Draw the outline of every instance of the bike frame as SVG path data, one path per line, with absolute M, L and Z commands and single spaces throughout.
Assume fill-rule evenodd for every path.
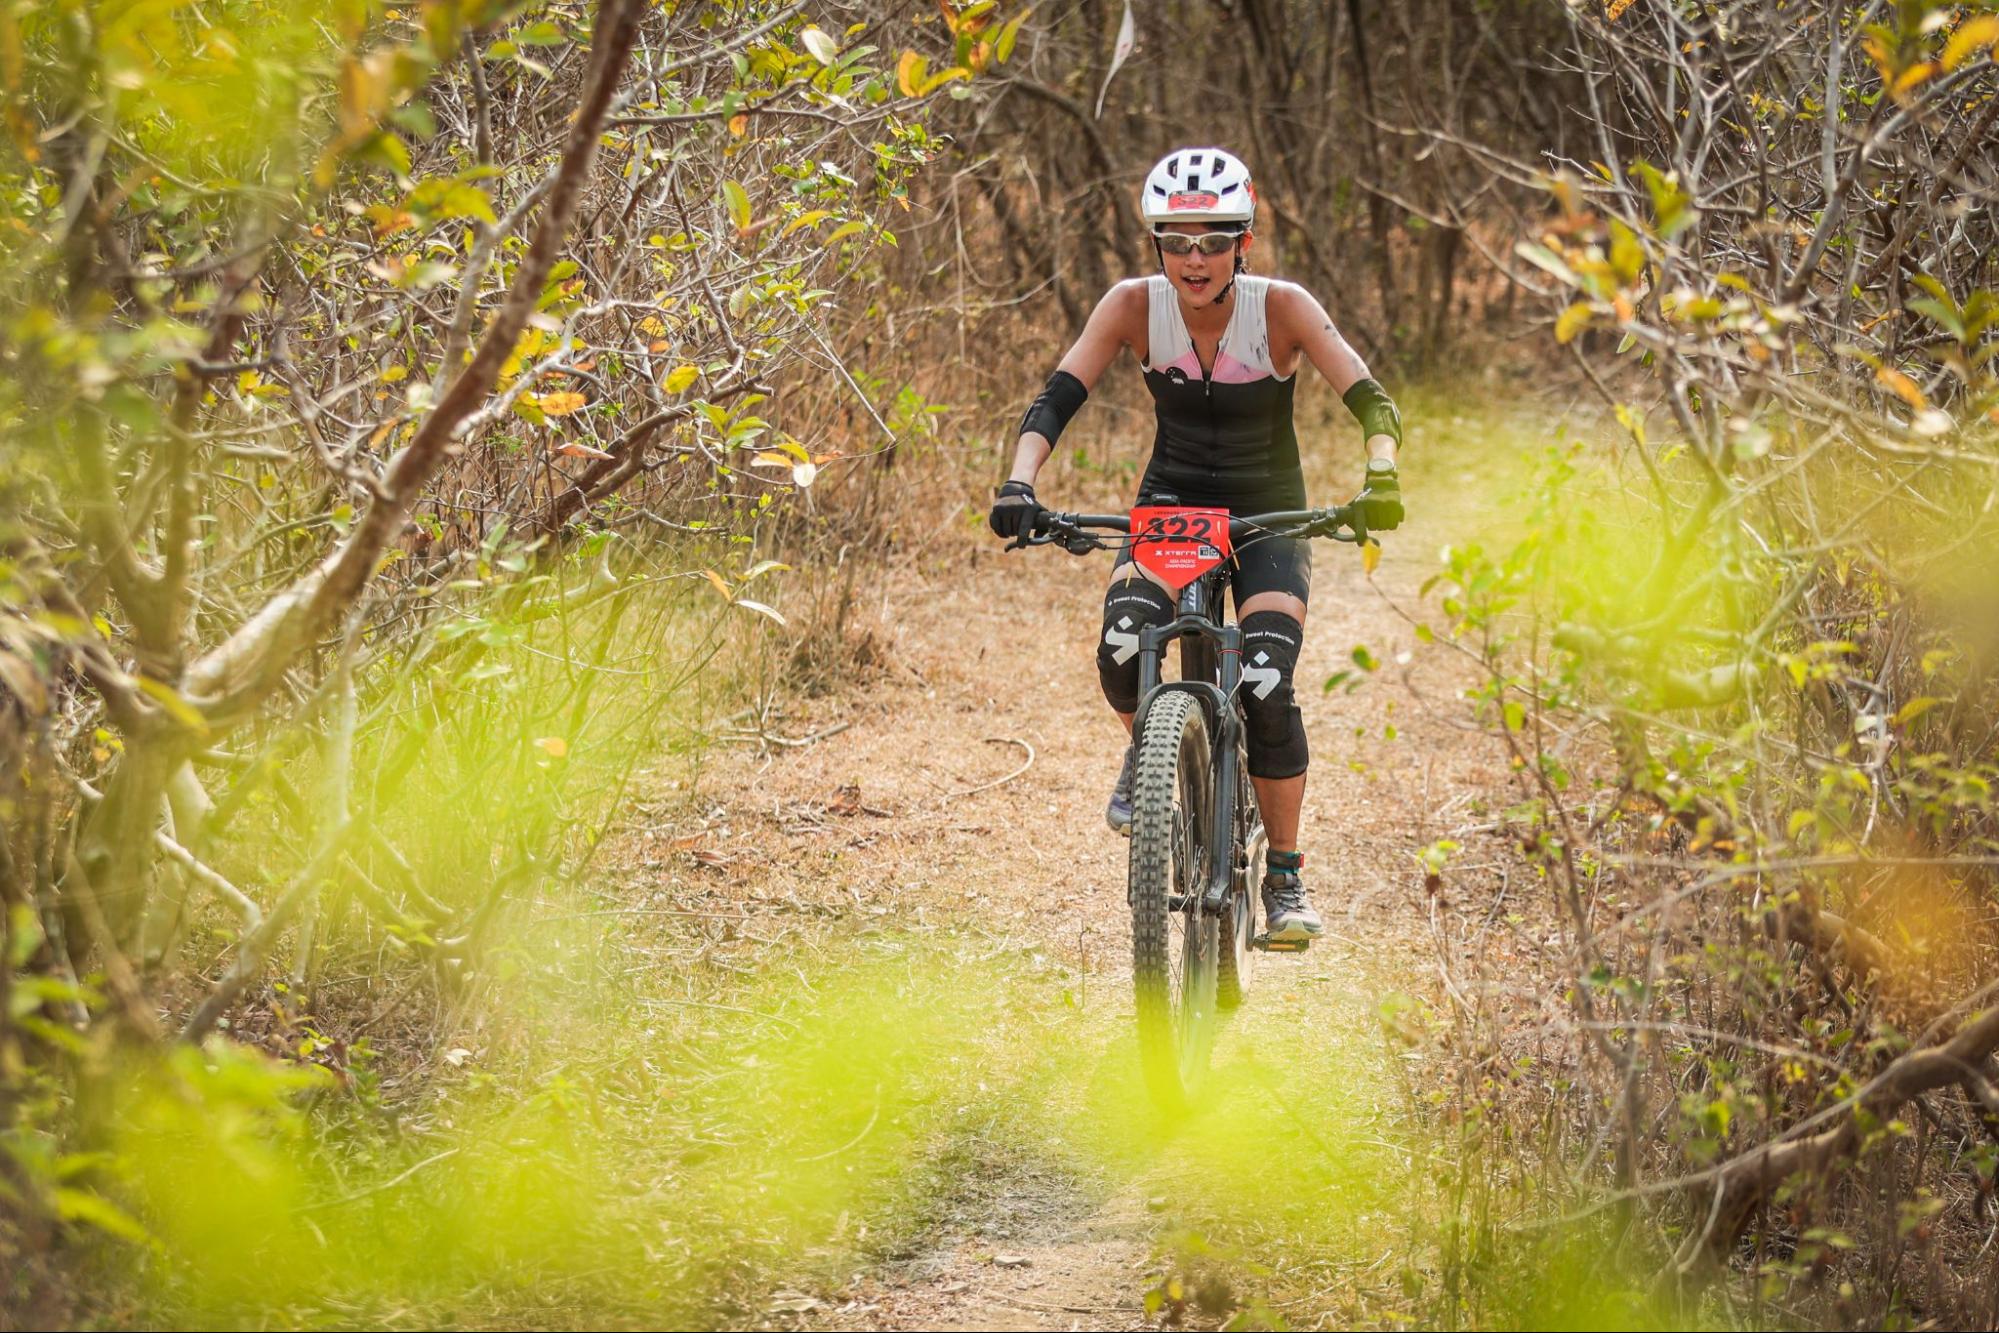
M 1233 860 L 1238 849 L 1247 857 L 1254 829 L 1246 828 L 1239 839 L 1233 826 L 1247 797 L 1241 766 L 1242 720 L 1234 702 L 1240 683 L 1241 632 L 1220 610 L 1230 580 L 1226 563 L 1195 579 L 1179 592 L 1174 621 L 1142 629 L 1140 637 L 1140 696 L 1132 736 L 1141 737 L 1150 706 L 1166 691 L 1188 692 L 1200 699 L 1214 744 L 1215 799 L 1209 832 L 1208 863 L 1201 899 L 1202 914 L 1219 915 L 1225 910 L 1238 867 Z M 1359 544 L 1369 538 L 1359 513 L 1362 494 L 1353 504 L 1327 509 L 1282 512 L 1230 519 L 1232 545 L 1277 532 L 1287 535 L 1318 536 Z M 1104 546 L 1094 531 L 1130 533 L 1128 515 L 1063 514 L 1042 510 L 1032 531 L 1018 535 L 1007 549 L 1058 542 L 1077 556 Z M 1183 647 L 1183 680 L 1163 682 L 1161 664 L 1166 645 L 1178 641 Z M 1184 899 L 1173 910 L 1184 910 Z

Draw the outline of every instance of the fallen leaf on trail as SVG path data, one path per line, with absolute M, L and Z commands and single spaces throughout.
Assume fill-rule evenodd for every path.
M 1899 396 L 1911 407 L 1919 411 L 1927 407 L 1926 398 L 1917 383 L 1907 375 L 1891 367 L 1882 366 L 1876 370 L 1876 380 Z
M 837 790 L 836 799 L 826 807 L 827 813 L 836 815 L 849 816 L 860 813 L 862 806 L 860 784 L 844 784 Z
M 446 1062 L 455 1067 L 462 1067 L 472 1056 L 472 1052 L 464 1048 L 454 1048 L 445 1052 L 443 1056 Z
M 992 1261 L 996 1266 L 1005 1267 L 1024 1267 L 1030 1265 L 1030 1260 L 1025 1256 L 1009 1254 L 995 1254 Z

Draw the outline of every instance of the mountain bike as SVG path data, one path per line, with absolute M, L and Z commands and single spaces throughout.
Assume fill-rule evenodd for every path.
M 1139 632 L 1140 694 L 1132 732 L 1137 750 L 1128 874 L 1139 1047 L 1147 1082 L 1156 1101 L 1170 1110 L 1185 1107 L 1205 1075 L 1220 1012 L 1240 1006 L 1250 988 L 1253 955 L 1260 951 L 1303 952 L 1309 940 L 1274 940 L 1256 930 L 1257 892 L 1264 874 L 1265 835 L 1246 760 L 1245 725 L 1237 693 L 1244 679 L 1240 629 L 1224 612 L 1231 552 L 1260 539 L 1319 537 L 1362 545 L 1369 540 L 1359 499 L 1345 506 L 1234 517 L 1225 510 L 1186 508 L 1158 495 L 1125 516 L 1047 512 L 1007 548 L 1055 544 L 1077 555 L 1129 545 L 1136 561 L 1178 595 L 1174 620 Z M 1180 648 L 1180 679 L 1162 680 L 1162 662 L 1169 643 Z

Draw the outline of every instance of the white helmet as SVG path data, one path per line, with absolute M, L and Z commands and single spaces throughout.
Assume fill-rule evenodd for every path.
M 1255 225 L 1255 192 L 1246 164 L 1229 152 L 1216 148 L 1178 149 L 1160 161 L 1149 173 L 1142 192 L 1141 210 L 1144 221 L 1153 228 L 1172 222 L 1239 222 L 1246 231 Z

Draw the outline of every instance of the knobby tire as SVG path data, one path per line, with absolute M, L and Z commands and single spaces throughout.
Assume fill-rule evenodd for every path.
M 1206 1073 L 1216 1014 L 1218 923 L 1198 908 L 1207 868 L 1213 791 L 1213 756 L 1207 717 L 1193 694 L 1169 690 L 1151 703 L 1139 743 L 1133 794 L 1134 817 L 1129 862 L 1137 1020 L 1141 1061 L 1152 1096 L 1167 1110 L 1183 1109 Z

